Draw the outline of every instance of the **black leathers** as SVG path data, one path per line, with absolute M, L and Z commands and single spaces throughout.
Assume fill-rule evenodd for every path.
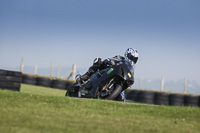
M 125 58 L 121 56 L 116 56 L 110 59 L 109 58 L 104 60 L 103 60 L 100 58 L 96 58 L 93 63 L 93 64 L 85 74 L 81 76 L 81 80 L 86 81 L 88 80 L 90 76 L 96 72 L 97 70 L 101 70 L 110 66 L 110 65 L 114 65 L 115 63 L 115 61 Z

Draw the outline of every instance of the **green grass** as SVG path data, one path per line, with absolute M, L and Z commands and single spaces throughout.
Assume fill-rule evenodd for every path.
M 21 87 L 21 88 L 20 92 L 25 93 L 27 93 L 33 95 L 37 94 L 35 95 L 50 96 L 63 96 L 61 97 L 65 96 L 66 90 L 55 89 L 51 88 L 44 87 L 31 85 L 22 84 Z
M 180 107 L 158 106 L 151 106 L 132 104 L 126 104 L 112 101 L 72 98 L 64 97 L 65 91 L 40 87 L 26 85 L 22 85 L 21 92 L 15 92 L 3 90 L 0 90 L 0 133 L 13 132 L 23 132 L 27 133 L 36 132 L 73 132 L 77 133 L 82 132 L 89 133 L 99 132 L 101 133 L 108 132 L 112 133 L 119 132 L 129 133 L 136 132 L 149 132 L 186 133 L 198 133 L 200 130 L 200 108 L 194 107 Z

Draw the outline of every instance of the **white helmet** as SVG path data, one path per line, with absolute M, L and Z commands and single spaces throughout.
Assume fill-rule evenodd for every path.
M 132 61 L 136 64 L 138 59 L 139 55 L 137 51 L 137 50 L 130 48 L 128 48 L 125 53 L 125 58 Z

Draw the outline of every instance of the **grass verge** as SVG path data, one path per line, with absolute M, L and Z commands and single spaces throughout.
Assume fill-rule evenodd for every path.
M 16 92 L 4 90 L 0 90 L 0 132 L 48 132 L 77 132 L 75 133 L 84 132 L 111 132 L 109 133 L 118 132 L 164 132 L 175 133 L 179 132 L 196 133 L 200 131 L 200 108 L 194 107 L 181 107 L 159 106 L 152 106 L 127 104 L 111 101 L 100 100 L 84 99 L 80 99 L 64 97 L 65 91 L 51 89 L 40 87 L 26 85 L 22 85 L 21 92 Z
M 65 96 L 66 90 L 63 90 L 51 88 L 44 87 L 31 85 L 23 84 L 21 84 L 21 87 L 20 92 L 25 93 L 31 94 L 34 95 L 50 96 L 63 96 L 61 97 Z

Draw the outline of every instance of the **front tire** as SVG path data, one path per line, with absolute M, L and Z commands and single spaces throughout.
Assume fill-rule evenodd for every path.
M 109 100 L 113 100 L 119 95 L 122 90 L 122 86 L 117 84 L 116 85 L 114 91 L 107 97 L 104 99 Z

